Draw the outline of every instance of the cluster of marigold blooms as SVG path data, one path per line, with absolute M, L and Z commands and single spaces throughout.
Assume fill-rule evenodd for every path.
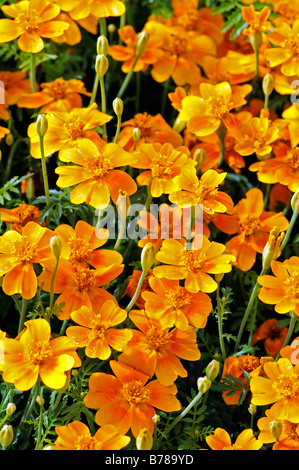
M 12 338 L 4 331 L 0 331 L 0 340 L 4 346 L 5 360 L 0 366 L 3 380 L 24 392 L 40 384 L 63 394 L 81 363 L 77 349 L 83 348 L 87 357 L 109 362 L 111 373 L 97 372 L 90 376 L 88 392 L 84 398 L 85 405 L 94 411 L 98 430 L 93 436 L 85 423 L 77 421 L 56 428 L 58 439 L 45 449 L 122 449 L 130 443 L 130 430 L 139 449 L 151 449 L 159 411 L 182 412 L 175 381 L 188 375 L 181 361 L 198 361 L 202 355 L 197 346 L 197 329 L 204 329 L 213 307 L 210 294 L 215 293 L 224 275 L 234 270 L 248 271 L 262 258 L 263 269 L 258 279 L 260 301 L 273 306 L 277 314 L 290 314 L 293 325 L 299 313 L 299 257 L 278 261 L 299 213 L 299 105 L 290 103 L 279 116 L 268 108 L 273 90 L 282 96 L 294 93 L 292 84 L 299 71 L 298 52 L 299 2 L 272 0 L 274 17 L 268 5 L 256 12 L 250 1 L 243 1 L 242 15 L 247 25 L 235 40 L 222 30 L 224 19 L 209 8 L 197 8 L 197 0 L 172 0 L 173 13 L 168 19 L 151 15 L 140 32 L 124 22 L 118 30 L 119 42 L 110 46 L 104 34 L 99 37 L 97 47 L 96 77 L 100 83 L 109 71 L 109 58 L 120 62 L 122 73 L 149 71 L 153 80 L 161 84 L 170 79 L 176 86 L 168 97 L 178 116 L 171 126 L 161 114 L 151 115 L 142 111 L 120 125 L 114 138 L 97 132 L 116 117 L 107 114 L 81 80 L 58 78 L 52 82 L 32 85 L 26 72 L 1 71 L 0 78 L 5 86 L 5 105 L 0 105 L 1 139 L 8 139 L 11 106 L 39 110 L 38 120 L 29 124 L 30 156 L 41 160 L 57 158 L 57 187 L 70 190 L 70 202 L 75 205 L 85 203 L 95 210 L 112 202 L 117 208 L 122 195 L 128 203 L 139 187 L 147 187 L 148 195 L 144 211 L 140 212 L 139 226 L 148 231 L 148 235 L 136 242 L 141 251 L 141 269 L 132 272 L 126 293 L 132 300 L 125 309 L 106 288 L 124 272 L 124 259 L 117 249 L 104 249 L 110 233 L 80 220 L 74 227 L 66 224 L 53 227 L 49 218 L 40 223 L 40 209 L 25 202 L 12 209 L 0 208 L 1 220 L 8 225 L 0 240 L 0 271 L 3 293 L 22 298 L 18 337 Z M 210 450 L 260 450 L 264 444 L 273 444 L 273 450 L 299 450 L 299 363 L 295 347 L 289 344 L 291 328 L 277 326 L 278 318 L 270 318 L 254 332 L 251 345 L 263 340 L 267 356 L 260 358 L 248 354 L 223 357 L 222 377 L 229 374 L 242 381 L 251 396 L 251 414 L 260 406 L 267 406 L 266 415 L 257 421 L 258 432 L 245 428 L 232 444 L 229 429 L 218 428 L 205 439 Z M 0 19 L 0 43 L 17 40 L 20 49 L 33 55 L 44 49 L 44 39 L 73 46 L 81 41 L 80 27 L 97 37 L 99 20 L 125 18 L 126 2 L 114 0 L 23 0 L 1 8 L 5 18 Z M 224 166 L 232 173 L 251 172 L 260 187 L 268 187 L 267 199 L 257 184 L 246 192 L 246 196 L 236 203 L 225 190 L 226 173 Z M 203 236 L 195 236 L 190 247 L 186 249 L 188 232 L 195 220 L 180 217 L 184 206 L 203 207 Z M 44 306 L 42 318 L 26 320 L 26 303 L 42 293 L 50 292 L 50 305 Z M 220 363 L 214 360 L 198 382 L 199 395 L 204 395 L 218 375 Z M 157 220 L 148 210 L 151 200 L 157 201 L 164 194 L 170 203 L 161 205 Z M 11 427 L 5 424 L 0 431 L 1 443 L 6 448 L 13 440 Z M 51 335 L 51 317 L 54 313 L 62 323 L 62 335 Z M 211 239 L 212 224 L 228 238 L 225 244 Z M 228 406 L 238 403 L 241 391 L 234 394 L 223 393 L 222 398 Z M 118 96 L 112 104 L 119 123 L 123 112 L 122 101 Z M 257 85 L 263 89 L 264 101 L 251 95 Z M 164 221 L 170 219 L 168 237 L 163 234 Z M 113 350 L 119 353 L 117 359 L 109 360 Z M 131 171 L 140 170 L 135 182 Z M 90 98 L 89 106 L 82 106 L 85 98 Z M 279 204 L 289 210 L 277 211 Z M 7 417 L 14 411 L 11 403 Z

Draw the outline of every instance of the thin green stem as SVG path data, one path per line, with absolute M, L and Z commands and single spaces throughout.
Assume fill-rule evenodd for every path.
M 100 34 L 106 36 L 107 36 L 107 26 L 106 17 L 105 19 L 104 17 L 99 19 L 100 30 Z
M 31 91 L 33 94 L 36 90 L 36 57 L 35 53 L 31 53 L 30 68 L 30 77 Z
M 118 232 L 118 237 L 114 246 L 114 250 L 118 250 L 122 241 L 123 240 L 126 226 L 126 218 L 122 217 L 120 219 L 120 224 Z
M 40 405 L 40 412 L 39 419 L 38 430 L 38 434 L 36 443 L 35 450 L 39 450 L 40 445 L 41 441 L 42 432 L 43 422 L 43 405 Z
M 127 306 L 125 310 L 128 312 L 132 309 L 139 295 L 144 281 L 147 274 L 147 271 L 142 271 L 142 273 L 140 277 L 134 294 L 131 300 Z
M 134 73 L 134 69 L 137 62 L 140 56 L 140 54 L 137 54 L 134 61 L 132 66 L 130 70 L 126 76 L 122 84 L 122 85 L 117 94 L 117 97 L 122 98 L 122 97 L 126 90 L 131 80 Z
M 50 312 L 51 312 L 54 306 L 54 289 L 55 279 L 59 262 L 59 257 L 56 257 L 55 267 L 54 268 L 51 280 L 50 291 Z
M 294 312 L 290 312 L 290 321 L 287 335 L 281 349 L 288 345 L 294 331 L 296 323 L 298 318 L 296 314 Z M 275 362 L 280 356 L 280 351 L 275 358 Z
M 18 334 L 22 331 L 24 327 L 25 319 L 27 311 L 27 300 L 23 298 L 22 297 L 22 301 L 20 317 L 18 330 Z
M 220 292 L 219 284 L 218 284 L 216 293 L 217 301 L 217 312 L 218 328 L 218 332 L 220 345 L 223 362 L 226 358 L 226 353 L 223 336 L 223 305 L 221 305 L 220 299 L 220 295 L 219 290 Z
M 169 433 L 171 429 L 173 429 L 176 425 L 192 408 L 200 399 L 202 396 L 203 395 L 202 392 L 198 392 L 198 393 L 190 403 L 180 414 L 170 425 L 164 432 L 166 434 L 168 434 Z
M 220 148 L 220 154 L 217 166 L 219 168 L 221 167 L 224 161 L 225 153 L 225 138 L 227 133 L 227 129 L 225 125 L 221 122 L 220 126 L 216 132 L 217 135 L 219 140 Z
M 121 127 L 121 116 L 117 116 L 117 126 L 116 133 L 114 139 L 114 143 L 117 143 L 118 141 L 120 131 Z
M 256 48 L 254 52 L 255 52 L 256 67 L 255 70 L 254 80 L 257 81 L 259 76 L 259 48 Z
M 41 156 L 42 172 L 44 184 L 46 201 L 46 206 L 49 207 L 51 201 L 50 200 L 49 185 L 47 171 L 45 154 L 44 149 L 44 137 L 40 135 L 40 148 Z M 47 219 L 47 226 L 49 223 L 49 216 Z
M 97 73 L 96 72 L 95 76 L 93 88 L 92 95 L 89 104 L 90 107 L 96 100 L 98 90 L 99 82 L 99 77 Z
M 280 247 L 281 253 L 283 250 L 286 246 L 288 242 L 293 228 L 296 222 L 298 216 L 298 212 L 294 211 L 292 215 L 292 217 L 290 221 L 289 226 L 286 232 Z
M 107 106 L 106 103 L 106 93 L 105 88 L 104 77 L 99 77 L 99 81 L 101 94 L 101 109 L 103 113 L 106 113 Z M 103 136 L 102 134 L 103 140 L 107 141 L 107 128 L 105 123 L 103 126 Z

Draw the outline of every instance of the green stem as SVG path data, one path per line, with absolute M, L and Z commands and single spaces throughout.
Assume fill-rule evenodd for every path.
M 218 161 L 217 166 L 219 169 L 221 167 L 224 161 L 225 153 L 225 138 L 227 133 L 227 129 L 225 125 L 221 122 L 220 126 L 216 132 L 217 135 L 219 140 L 220 146 L 220 156 Z
M 4 182 L 7 182 L 10 176 L 11 172 L 11 170 L 15 154 L 16 151 L 18 146 L 23 139 L 20 138 L 16 140 L 11 147 L 9 155 L 7 161 L 5 172 Z
M 25 319 L 27 310 L 27 300 L 23 298 L 22 299 L 22 303 L 20 317 L 18 330 L 18 334 L 23 330 L 24 326 Z
M 169 433 L 171 429 L 173 429 L 176 425 L 192 408 L 199 400 L 202 396 L 203 395 L 202 392 L 198 392 L 198 393 L 195 397 L 190 403 L 180 414 L 170 425 L 164 432 L 166 434 L 168 434 Z
M 92 96 L 90 100 L 89 105 L 90 107 L 96 100 L 96 99 L 99 83 L 99 77 L 97 73 L 96 73 L 93 87 Z
M 105 88 L 104 77 L 99 77 L 99 81 L 101 94 L 101 109 L 103 113 L 106 113 L 106 107 L 107 109 L 106 100 L 106 93 Z M 104 124 L 103 127 L 103 140 L 107 141 L 107 131 L 106 124 Z
M 298 319 L 297 314 L 296 316 L 294 312 L 290 312 L 290 321 L 287 335 L 281 349 L 288 345 L 294 331 L 297 319 Z M 275 361 L 277 361 L 280 356 L 280 351 L 275 358 Z
M 298 212 L 294 211 L 292 217 L 290 221 L 289 226 L 286 232 L 280 247 L 281 253 L 283 250 L 286 246 L 288 242 L 293 228 L 296 222 L 298 216 Z
M 117 126 L 116 133 L 114 139 L 114 143 L 117 143 L 118 140 L 121 127 L 121 116 L 117 116 Z
M 126 76 L 122 84 L 122 85 L 117 94 L 117 97 L 121 98 L 125 92 L 131 80 L 134 73 L 134 69 L 137 62 L 140 56 L 140 54 L 137 54 L 135 58 L 134 62 L 130 70 Z
M 39 419 L 38 430 L 38 434 L 36 443 L 35 450 L 39 450 L 40 445 L 41 441 L 42 432 L 43 420 L 43 407 L 44 406 L 40 405 L 40 412 Z
M 54 269 L 51 280 L 50 291 L 50 312 L 51 312 L 54 306 L 54 289 L 55 279 L 59 262 L 59 257 L 56 257 L 56 260 Z
M 46 201 L 46 206 L 49 207 L 51 201 L 50 200 L 49 186 L 48 179 L 47 171 L 45 154 L 44 149 L 44 137 L 40 135 L 40 148 L 41 156 L 42 172 L 44 184 Z M 47 222 L 47 226 L 49 223 L 49 217 L 48 215 Z
M 256 48 L 254 52 L 255 52 L 256 66 L 254 78 L 255 81 L 258 80 L 259 74 L 259 48 Z
M 135 291 L 134 295 L 131 300 L 127 306 L 125 310 L 128 312 L 130 312 L 130 311 L 134 305 L 139 295 L 144 281 L 147 274 L 147 271 L 142 271 L 142 273 L 141 275 Z
M 220 302 L 219 287 L 219 283 L 216 291 L 217 301 L 217 307 L 218 327 L 218 332 L 222 358 L 224 362 L 226 358 L 226 354 L 223 336 L 223 307 Z
M 36 58 L 35 53 L 31 53 L 30 68 L 30 77 L 31 91 L 33 94 L 36 90 Z
M 100 30 L 100 34 L 106 36 L 107 36 L 107 23 L 105 18 L 104 17 L 99 19 Z
M 118 231 L 118 237 L 114 246 L 114 250 L 118 250 L 123 239 L 124 234 L 126 226 L 126 218 L 122 217 L 121 217 L 119 230 Z

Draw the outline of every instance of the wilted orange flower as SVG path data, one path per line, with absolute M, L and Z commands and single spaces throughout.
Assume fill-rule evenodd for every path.
M 17 232 L 22 233 L 23 228 L 27 225 L 28 222 L 33 221 L 39 224 L 39 218 L 41 214 L 40 210 L 35 206 L 23 202 L 17 205 L 17 207 L 10 209 L 0 208 L 1 221 L 6 223 L 7 227 L 10 225 L 9 229 L 19 231 Z
M 74 267 L 70 262 L 62 258 L 59 262 L 54 284 L 54 293 L 59 295 L 56 301 L 57 306 L 60 306 L 60 310 L 57 315 L 59 319 L 64 320 L 69 318 L 72 312 L 78 310 L 83 306 L 97 311 L 106 300 L 113 300 L 114 298 L 109 292 L 101 287 L 107 284 L 118 276 L 123 270 L 123 264 L 119 264 L 105 265 L 100 268 L 94 269 L 90 269 L 84 266 L 78 266 Z M 43 271 L 39 277 L 39 285 L 45 292 L 50 292 L 52 278 L 55 265 L 55 259 L 48 259 L 43 261 Z
M 138 34 L 131 25 L 127 25 L 117 31 L 123 44 L 114 45 L 110 46 L 108 52 L 114 60 L 123 62 L 121 69 L 124 73 L 128 73 L 131 69 L 137 55 L 137 48 Z M 163 41 L 159 36 L 151 35 L 150 34 L 145 51 L 141 54 L 134 67 L 134 72 L 142 71 L 146 71 L 151 64 L 158 60 L 162 53 L 160 47 Z
M 263 442 L 255 438 L 252 429 L 246 429 L 241 432 L 237 437 L 234 443 L 232 444 L 230 436 L 228 432 L 221 428 L 216 428 L 213 434 L 206 437 L 206 441 L 209 446 L 212 450 L 248 450 L 259 450 L 263 446 Z
M 295 423 L 299 423 L 299 363 L 293 366 L 289 359 L 285 358 L 281 358 L 276 362 L 269 362 L 264 365 L 264 370 L 267 377 L 253 377 L 250 382 L 250 387 L 252 394 L 251 403 L 258 406 L 272 405 L 270 409 L 271 415 L 278 420 L 286 420 Z
M 194 206 L 200 204 L 204 212 L 210 214 L 227 212 L 229 214 L 233 212 L 233 202 L 230 196 L 226 193 L 222 191 L 219 191 L 219 187 L 224 180 L 227 174 L 226 172 L 219 173 L 216 171 L 211 169 L 206 171 L 198 178 L 195 168 L 183 168 L 181 174 L 174 178 L 174 182 L 180 189 L 174 192 L 169 196 L 169 200 L 173 203 L 181 205 L 190 205 Z
M 264 55 L 272 68 L 281 65 L 281 72 L 283 75 L 290 76 L 298 75 L 299 71 L 298 53 L 299 43 L 298 37 L 299 27 L 299 19 L 293 22 L 292 27 L 286 23 L 281 23 L 271 32 L 267 35 L 267 39 L 276 47 L 265 49 Z
M 171 280 L 185 280 L 184 285 L 188 292 L 195 293 L 201 291 L 207 293 L 214 292 L 217 288 L 217 283 L 209 274 L 223 274 L 231 271 L 232 267 L 231 263 L 235 260 L 235 257 L 229 254 L 224 254 L 225 246 L 214 241 L 210 242 L 207 237 L 204 236 L 199 238 L 202 244 L 200 249 L 186 249 L 185 245 L 174 239 L 164 240 L 161 248 L 156 256 L 156 260 L 165 264 L 154 267 L 153 274 L 159 278 L 164 277 Z M 199 241 L 195 235 L 192 246 L 198 247 Z
M 91 93 L 87 92 L 83 82 L 76 79 L 64 80 L 64 78 L 60 77 L 51 82 L 43 83 L 40 85 L 41 91 L 34 93 L 22 94 L 17 101 L 18 106 L 22 108 L 36 109 L 40 107 L 40 112 L 44 113 L 52 111 L 69 111 L 73 108 L 78 108 L 82 107 L 82 99 L 81 95 L 91 96 Z
M 263 341 L 265 351 L 269 354 L 274 357 L 279 352 L 282 347 L 288 331 L 288 328 L 283 326 L 277 326 L 278 319 L 274 318 L 271 318 L 262 323 L 255 331 L 252 337 L 251 345 L 255 345 L 258 341 Z
M 177 190 L 178 186 L 174 183 L 174 178 L 180 174 L 185 168 L 195 168 L 196 162 L 191 158 L 189 158 L 190 153 L 187 147 L 180 147 L 174 148 L 171 144 L 167 143 L 163 144 L 159 143 L 143 143 L 138 148 L 135 154 L 137 160 L 130 166 L 144 170 L 145 170 L 137 176 L 137 182 L 141 185 L 148 185 L 150 182 L 150 192 L 153 197 L 159 197 L 163 194 L 170 194 Z
M 247 84 L 233 87 L 227 82 L 222 82 L 215 85 L 207 83 L 199 84 L 200 96 L 192 95 L 186 96 L 182 101 L 182 109 L 179 115 L 179 119 L 187 122 L 188 129 L 197 136 L 206 136 L 212 134 L 219 129 L 222 122 L 226 124 L 228 118 L 230 123 L 230 112 L 234 109 L 246 104 L 245 96 L 249 94 L 252 89 L 251 85 Z
M 62 153 L 59 158 L 63 161 L 73 163 L 70 165 L 58 166 L 55 171 L 59 176 L 56 185 L 62 188 L 75 187 L 70 194 L 71 203 L 78 204 L 85 202 L 95 208 L 99 208 L 102 205 L 108 205 L 111 198 L 115 204 L 118 198 L 120 188 L 130 196 L 136 192 L 137 186 L 134 180 L 124 171 L 115 169 L 115 168 L 129 165 L 136 161 L 136 156 L 127 152 L 119 145 L 115 143 L 107 143 L 100 148 L 94 143 L 87 139 L 79 141 L 76 148 L 70 148 Z
M 138 113 L 131 119 L 122 123 L 122 129 L 120 133 L 118 143 L 126 150 L 131 151 L 134 149 L 133 130 L 137 128 L 141 131 L 141 135 L 136 145 L 136 149 L 142 143 L 154 143 L 152 142 L 168 143 L 176 147 L 183 145 L 183 139 L 181 135 L 170 127 L 161 114 L 151 115 L 145 112 L 146 113 Z
M 52 339 L 50 325 L 46 320 L 40 318 L 25 322 L 25 329 L 18 335 L 16 339 L 7 338 L 1 339 L 4 343 L 4 358 L 5 362 L 0 367 L 3 372 L 3 380 L 9 383 L 13 383 L 18 390 L 25 391 L 31 389 L 36 383 L 39 377 L 46 386 L 50 388 L 59 390 L 65 385 L 67 378 L 66 372 L 73 367 L 79 367 L 81 362 L 76 352 L 76 347 L 72 341 L 64 335 Z
M 86 356 L 93 358 L 98 358 L 101 360 L 107 360 L 111 355 L 111 347 L 118 351 L 122 351 L 126 348 L 127 343 L 132 337 L 132 332 L 126 328 L 111 328 L 114 326 L 123 323 L 127 317 L 127 312 L 123 309 L 119 308 L 117 304 L 112 300 L 108 300 L 104 302 L 99 311 L 95 312 L 83 305 L 79 310 L 71 312 L 71 319 L 80 326 L 70 326 L 66 331 L 66 335 L 73 340 L 77 348 L 84 347 Z
M 259 276 L 258 278 L 258 282 L 262 287 L 259 293 L 259 299 L 266 304 L 275 304 L 274 308 L 277 313 L 284 314 L 292 311 L 299 316 L 299 257 L 294 256 L 282 262 L 272 260 L 271 267 L 274 276 L 267 275 Z
M 36 53 L 40 52 L 44 47 L 44 42 L 42 38 L 51 38 L 59 36 L 69 27 L 68 23 L 55 20 L 60 11 L 59 7 L 46 0 L 42 2 L 35 0 L 23 0 L 18 3 L 11 5 L 5 5 L 2 7 L 3 13 L 15 19 L 0 19 L 0 43 L 6 43 L 18 38 L 18 44 L 21 50 L 25 52 Z
M 243 271 L 248 271 L 254 265 L 256 258 L 256 253 L 262 253 L 265 246 L 268 240 L 270 231 L 275 227 L 282 232 L 288 228 L 289 223 L 285 216 L 281 212 L 277 213 L 265 210 L 264 205 L 263 192 L 257 188 L 253 188 L 246 192 L 246 198 L 240 200 L 235 206 L 233 215 L 220 214 L 217 218 L 217 227 L 225 233 L 237 233 L 237 235 L 231 238 L 226 244 L 227 252 L 233 254 L 236 259 L 235 265 Z
M 95 129 L 99 126 L 103 125 L 110 121 L 112 117 L 98 110 L 96 103 L 86 108 L 72 108 L 69 112 L 63 111 L 54 111 L 46 114 L 48 122 L 48 129 L 44 139 L 44 148 L 45 156 L 49 156 L 58 151 L 60 155 L 65 150 L 75 147 L 83 139 L 88 139 L 102 146 L 104 142 Z M 36 123 L 31 123 L 28 128 L 27 132 L 30 139 L 30 153 L 33 158 L 41 158 L 40 149 L 40 139 L 36 129 Z
M 258 33 L 263 33 L 268 32 L 271 27 L 271 22 L 267 21 L 271 13 L 271 9 L 266 6 L 260 11 L 256 11 L 253 5 L 246 7 L 242 7 L 242 15 L 244 20 L 248 23 L 248 27 L 243 30 L 243 34 L 247 36 L 253 36 Z
M 146 375 L 123 363 L 112 360 L 109 364 L 115 375 L 115 376 L 101 372 L 92 374 L 89 380 L 89 390 L 84 399 L 85 405 L 90 408 L 98 409 L 95 416 L 96 423 L 100 426 L 113 423 L 121 434 L 126 434 L 130 428 L 135 438 L 136 438 L 142 429 L 147 428 L 151 435 L 154 429 L 154 422 L 152 418 L 155 414 L 155 408 L 162 410 L 166 412 L 178 411 L 181 407 L 180 403 L 176 397 L 177 387 L 173 384 L 169 386 L 164 386 L 160 384 L 158 380 L 148 381 L 149 377 Z
M 144 307 L 146 311 L 150 313 L 152 318 L 158 318 L 161 325 L 165 328 L 169 328 L 175 326 L 179 329 L 185 331 L 190 324 L 197 328 L 205 328 L 208 316 L 212 309 L 212 303 L 210 297 L 206 294 L 202 292 L 192 293 L 188 292 L 186 288 L 181 286 L 179 280 L 172 280 L 151 276 L 148 281 L 150 290 L 145 290 L 141 295 L 145 302 Z
M 118 361 L 122 362 L 151 377 L 155 375 L 159 382 L 164 386 L 168 386 L 175 382 L 178 376 L 186 378 L 188 374 L 179 359 L 191 361 L 195 361 L 199 359 L 201 355 L 197 346 L 196 331 L 194 327 L 189 325 L 184 331 L 174 328 L 170 330 L 162 326 L 158 318 L 154 318 L 148 311 L 140 310 L 130 311 L 129 316 L 133 323 L 137 326 L 138 330 L 132 329 L 132 339 L 128 342 L 127 347 L 123 353 L 118 357 Z
M 65 426 L 61 426 L 55 427 L 55 431 L 58 436 L 53 445 L 51 445 L 51 450 L 81 450 L 85 451 L 92 450 L 119 450 L 125 447 L 129 444 L 130 440 L 129 436 L 120 435 L 117 431 L 116 427 L 112 425 L 106 425 L 99 428 L 92 437 L 89 429 L 86 424 L 76 420 Z
M 261 418 L 257 421 L 257 425 L 260 431 L 258 438 L 261 441 L 266 444 L 275 443 L 272 448 L 272 450 L 299 450 L 299 425 L 286 420 L 279 421 L 275 419 L 272 415 L 269 409 L 265 411 L 266 416 Z M 271 424 L 276 421 L 282 424 L 281 433 L 277 442 L 271 431 Z
M 39 264 L 44 258 L 50 258 L 53 256 L 50 246 L 50 240 L 53 235 L 51 230 L 41 226 L 35 222 L 29 221 L 23 229 L 21 234 L 15 230 L 10 230 L 4 233 L 0 238 L 0 276 L 5 275 L 3 280 L 2 287 L 3 291 L 8 295 L 12 295 L 18 293 L 25 299 L 29 299 L 33 298 L 37 290 L 37 277 L 33 265 L 35 263 Z

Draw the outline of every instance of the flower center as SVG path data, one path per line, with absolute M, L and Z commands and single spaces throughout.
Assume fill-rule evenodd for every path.
M 146 339 L 150 349 L 157 351 L 161 348 L 165 347 L 169 342 L 171 340 L 172 334 L 172 333 L 167 330 L 162 329 L 158 329 L 156 326 L 152 326 L 147 330 L 146 335 Z
M 141 132 L 142 137 L 146 137 L 150 136 L 152 127 L 152 121 L 150 116 L 146 113 L 139 113 L 135 115 L 134 120 L 134 127 L 139 129 Z
M 87 268 L 82 267 L 78 267 L 75 272 L 76 276 L 76 283 L 77 287 L 80 292 L 87 291 L 92 287 L 96 286 L 96 274 L 94 270 L 91 270 Z
M 288 295 L 293 296 L 298 299 L 299 299 L 299 272 L 293 272 L 291 276 L 286 280 L 284 282 L 284 286 L 285 290 Z
M 206 257 L 205 253 L 200 252 L 200 250 L 184 250 L 181 256 L 181 260 L 180 264 L 185 266 L 188 271 L 191 272 L 196 273 L 201 270 L 203 266 L 206 259 Z
M 103 179 L 107 173 L 112 168 L 110 159 L 103 155 L 101 155 L 97 158 L 89 161 L 87 166 L 88 166 L 89 173 L 91 178 L 96 179 L 96 180 Z
M 121 392 L 124 398 L 131 404 L 136 405 L 141 404 L 149 400 L 150 395 L 150 391 L 145 388 L 140 381 L 136 380 L 132 380 L 131 382 L 128 382 L 124 384 L 121 390 Z
M 40 341 L 35 341 L 37 342 L 32 342 L 27 345 L 25 349 L 25 355 L 27 359 L 31 364 L 36 365 L 40 365 L 44 362 L 43 361 L 52 356 L 52 351 L 48 343 L 47 343 Z
M 286 41 L 287 43 L 287 48 L 289 48 L 294 56 L 295 56 L 299 55 L 299 34 L 297 33 L 298 34 L 292 33 L 294 34 L 290 34 L 288 40 Z
M 299 148 L 295 148 L 295 149 L 289 151 L 286 156 L 287 161 L 290 166 L 295 169 L 299 168 Z
M 167 46 L 171 51 L 173 53 L 179 56 L 188 52 L 189 46 L 188 42 L 188 38 L 179 34 L 177 34 L 172 36 L 170 41 L 168 42 Z
M 292 376 L 286 376 L 282 374 L 278 376 L 277 381 L 273 382 L 272 386 L 275 391 L 280 397 L 280 398 L 293 399 L 299 399 L 299 376 L 295 374 L 292 374 Z
M 208 200 L 210 197 L 215 196 L 218 192 L 218 188 L 217 188 L 213 185 L 207 183 L 203 181 L 199 181 L 194 185 L 194 189 L 196 193 L 196 194 L 200 201 Z
M 36 246 L 31 243 L 26 236 L 22 236 L 22 239 L 16 241 L 11 244 L 11 252 L 15 257 L 18 262 L 23 263 L 30 262 L 32 263 L 36 254 Z
M 173 162 L 168 160 L 168 156 L 162 154 L 158 154 L 155 158 L 151 168 L 153 177 L 170 177 L 174 174 Z
M 289 421 L 284 421 L 284 431 L 287 435 L 289 439 L 297 440 L 298 442 L 299 438 L 299 427 L 298 423 L 293 423 Z
M 178 285 L 175 289 L 167 291 L 165 291 L 165 295 L 168 300 L 170 305 L 177 310 L 180 310 L 187 305 L 191 304 L 191 299 L 184 288 Z
M 244 356 L 242 356 L 239 358 L 242 366 L 246 372 L 247 371 L 249 373 L 256 369 L 259 365 L 259 359 L 256 357 L 248 355 Z
M 207 102 L 208 108 L 209 113 L 216 119 L 220 119 L 221 120 L 230 110 L 231 109 L 230 104 L 221 97 L 211 96 L 213 97 L 208 98 Z
M 19 219 L 20 223 L 23 227 L 30 221 L 38 221 L 39 215 L 37 208 L 35 206 L 31 206 L 24 203 L 23 203 L 18 206 L 17 211 L 17 215 Z
M 67 87 L 66 83 L 63 79 L 59 78 L 55 80 L 47 89 L 54 98 L 55 100 L 59 100 L 65 98 L 66 87 Z
M 85 124 L 80 118 L 71 118 L 64 124 L 71 139 L 75 140 L 82 135 Z
M 246 214 L 248 215 L 241 216 L 239 220 L 239 227 L 240 231 L 245 233 L 245 236 L 249 236 L 256 232 L 256 231 L 260 229 L 261 225 L 259 218 Z
M 21 11 L 15 19 L 16 24 L 21 25 L 26 32 L 31 33 L 37 30 L 38 30 L 39 26 L 42 22 L 40 17 L 36 10 L 34 9 L 29 9 Z
M 87 258 L 88 256 L 92 251 L 92 247 L 91 247 L 90 243 L 80 238 L 72 237 L 68 242 L 69 247 L 70 245 L 70 253 L 69 260 L 72 264 L 81 262 Z
M 74 444 L 75 450 L 95 450 L 96 446 L 96 444 L 94 438 L 90 436 L 86 436 L 82 435 L 84 436 L 80 436 L 75 440 Z

